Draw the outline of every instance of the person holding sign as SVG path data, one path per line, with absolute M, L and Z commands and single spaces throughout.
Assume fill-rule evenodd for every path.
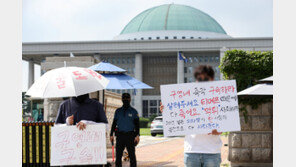
M 60 106 L 58 111 L 58 115 L 56 119 L 55 124 L 65 124 L 69 126 L 72 125 L 76 125 L 76 126 L 79 130 L 83 130 L 86 128 L 87 124 L 91 124 L 102 123 L 108 124 L 107 118 L 103 108 L 102 104 L 96 100 L 91 99 L 89 98 L 89 94 L 85 94 L 80 96 L 75 97 L 71 97 L 71 98 L 62 102 Z M 98 165 L 87 165 L 89 166 L 98 167 Z
M 135 153 L 135 147 L 139 142 L 139 118 L 138 113 L 134 108 L 130 106 L 131 98 L 130 94 L 128 93 L 124 93 L 123 92 L 122 97 L 123 106 L 119 108 L 115 111 L 115 113 L 111 130 L 110 135 L 110 140 L 112 144 L 114 140 L 113 134 L 117 126 L 116 139 L 116 167 L 121 167 L 122 165 L 122 158 L 123 152 L 126 146 L 129 155 L 130 161 L 130 165 L 131 167 L 135 167 L 137 166 Z
M 220 167 L 221 159 L 221 150 L 222 142 L 220 138 L 220 136 L 221 132 L 219 132 L 215 129 L 213 129 L 211 133 L 207 134 L 199 134 L 185 135 L 184 146 L 184 163 L 186 167 Z M 197 82 L 210 81 L 214 81 L 214 71 L 212 67 L 208 65 L 200 65 L 195 69 L 194 76 Z M 161 103 L 160 110 L 162 113 L 164 108 L 164 107 Z

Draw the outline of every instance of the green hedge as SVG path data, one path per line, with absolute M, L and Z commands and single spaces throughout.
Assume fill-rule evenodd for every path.
M 266 52 L 254 51 L 233 50 L 225 51 L 225 55 L 222 59 L 221 64 L 219 67 L 221 72 L 222 72 L 224 79 L 235 79 L 237 83 L 237 86 L 238 92 L 243 90 L 249 87 L 250 86 L 255 85 L 257 81 L 273 75 L 273 52 L 271 51 Z
M 155 118 L 158 116 L 155 114 L 151 115 L 149 118 L 149 120 L 151 123 L 154 119 Z
M 150 128 L 148 127 L 149 119 L 150 118 L 145 118 L 141 117 L 140 120 L 139 124 L 140 122 L 139 126 L 140 124 L 140 128 Z
M 231 50 L 230 50 L 225 52 L 225 56 L 222 59 L 220 67 L 219 65 L 220 70 L 223 75 L 224 79 L 235 79 L 237 84 L 237 91 L 239 92 L 249 87 L 257 84 L 259 80 L 273 75 L 273 52 L 271 51 L 264 52 L 256 51 Z M 252 109 L 256 109 L 260 104 L 265 103 L 272 100 L 272 98 L 260 97 L 255 98 L 243 97 L 239 97 L 239 104 L 251 105 Z M 245 107 L 241 107 L 239 111 L 243 113 L 246 123 L 248 119 L 247 115 L 248 111 Z

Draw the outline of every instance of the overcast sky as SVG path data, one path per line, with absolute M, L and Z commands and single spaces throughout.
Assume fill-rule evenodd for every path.
M 198 9 L 210 15 L 223 27 L 227 34 L 233 37 L 273 37 L 273 7 L 272 0 L 174 0 L 111 0 L 46 0 L 26 0 L 21 3 L 23 3 L 23 28 L 22 42 L 29 42 L 52 41 L 66 41 L 111 40 L 118 35 L 127 23 L 134 17 L 141 12 L 149 8 L 160 5 L 171 3 L 188 5 Z M 28 74 L 28 63 L 23 61 L 23 91 L 27 90 Z M 35 66 L 35 78 L 40 77 L 40 66 Z

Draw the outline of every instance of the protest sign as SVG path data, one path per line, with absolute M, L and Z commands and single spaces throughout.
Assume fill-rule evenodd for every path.
M 77 126 L 56 126 L 52 127 L 51 132 L 51 161 L 50 159 L 51 166 L 70 165 L 76 165 L 99 164 L 106 164 L 106 137 L 105 132 L 106 124 L 98 124 L 94 125 L 87 125 L 85 130 L 78 130 Z
M 177 136 L 191 134 L 205 134 L 210 133 L 213 129 L 217 129 L 218 132 L 235 131 L 240 131 L 240 125 L 238 101 L 237 95 L 236 82 L 235 80 L 229 80 L 227 81 L 222 81 L 202 82 L 179 84 L 165 85 L 161 85 L 161 100 L 164 107 L 163 115 L 164 135 L 167 136 Z

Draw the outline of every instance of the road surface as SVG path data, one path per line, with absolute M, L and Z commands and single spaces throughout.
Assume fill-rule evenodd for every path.
M 140 140 L 141 140 L 139 145 L 138 145 L 136 149 L 137 165 L 141 167 L 155 166 L 160 167 L 179 167 L 184 166 L 183 161 L 184 155 L 184 138 L 182 137 L 169 138 L 161 137 L 141 136 Z M 224 164 L 229 164 L 229 161 L 227 160 L 228 152 L 228 147 L 223 144 L 228 144 L 228 138 L 227 138 L 223 136 L 221 138 L 223 142 L 222 150 L 221 148 L 221 150 L 222 156 L 221 154 L 222 161 L 221 166 L 224 166 Z M 123 162 L 123 167 L 127 167 L 129 166 L 129 162 Z M 108 162 L 111 162 L 110 158 Z M 114 163 L 113 166 L 115 166 Z

